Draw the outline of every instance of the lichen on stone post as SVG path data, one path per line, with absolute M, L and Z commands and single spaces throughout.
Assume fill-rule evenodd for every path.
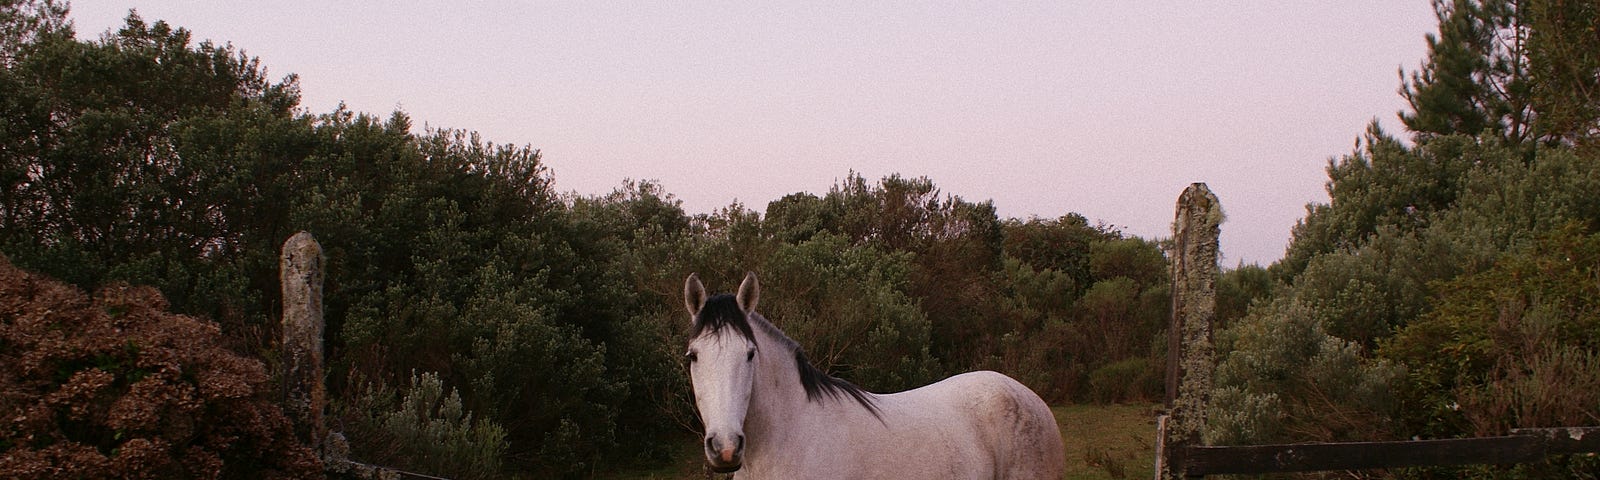
M 1204 183 L 1193 183 L 1178 199 L 1171 250 L 1172 306 L 1169 339 L 1166 404 L 1168 412 L 1161 429 L 1161 456 L 1158 460 L 1158 477 L 1165 479 L 1183 479 L 1182 458 L 1186 446 L 1200 445 L 1206 421 L 1205 409 L 1211 387 L 1214 364 L 1211 333 L 1215 315 L 1219 236 L 1223 215 L 1219 201 Z
M 321 247 L 309 232 L 299 232 L 284 243 L 280 260 L 280 276 L 283 306 L 282 326 L 284 405 L 285 413 L 292 421 L 297 437 L 321 454 L 321 444 L 327 434 L 323 419 L 323 410 L 326 398 L 323 374 L 323 337 L 324 323 L 322 297 L 323 275 L 323 259 Z

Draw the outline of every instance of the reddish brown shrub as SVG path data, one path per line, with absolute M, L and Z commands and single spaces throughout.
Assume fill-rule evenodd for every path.
M 319 478 L 322 467 L 309 448 L 297 442 L 281 409 L 267 398 L 268 373 L 260 361 L 239 356 L 223 348 L 220 328 L 210 321 L 165 312 L 167 302 L 154 288 L 113 285 L 101 289 L 92 299 L 72 287 L 15 269 L 0 255 L 0 478 Z

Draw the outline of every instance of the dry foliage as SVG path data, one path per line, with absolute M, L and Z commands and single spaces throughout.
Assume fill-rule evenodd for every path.
M 165 312 L 167 301 L 153 288 L 111 284 L 90 297 L 67 285 L 18 270 L 0 255 L 0 407 L 0 478 L 304 478 L 320 476 L 321 465 L 309 448 L 297 442 L 282 411 L 264 395 L 269 377 L 261 361 L 240 356 L 223 348 L 220 328 L 210 321 Z

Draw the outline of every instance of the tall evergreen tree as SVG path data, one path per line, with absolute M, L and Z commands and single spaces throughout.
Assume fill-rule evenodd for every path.
M 1538 117 L 1538 133 L 1541 137 L 1576 144 L 1591 155 L 1600 155 L 1600 3 L 1593 0 L 1525 0 L 1525 19 L 1531 30 L 1527 39 L 1533 90 L 1534 109 Z
M 1439 33 L 1426 35 L 1429 53 L 1427 60 L 1402 86 L 1400 92 L 1412 110 L 1400 114 L 1402 121 L 1420 140 L 1457 133 L 1472 135 L 1490 133 L 1502 136 L 1516 144 L 1531 138 L 1533 115 L 1526 43 L 1528 35 L 1517 0 L 1434 0 L 1434 7 L 1439 23 Z

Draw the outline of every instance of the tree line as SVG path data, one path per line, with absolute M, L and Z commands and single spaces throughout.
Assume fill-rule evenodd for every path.
M 1503 435 L 1513 428 L 1596 425 L 1600 420 L 1600 206 L 1600 2 L 1559 0 L 1437 0 L 1438 33 L 1427 35 L 1428 56 L 1416 70 L 1403 72 L 1400 93 L 1408 102 L 1401 136 L 1370 126 L 1353 152 L 1328 161 L 1330 203 L 1313 203 L 1293 230 L 1285 258 L 1260 271 L 1235 270 L 1219 282 L 1269 286 L 1217 335 L 1219 358 L 1208 441 L 1229 444 L 1446 438 Z M 1590 478 L 1600 467 L 1593 457 L 1573 456 L 1530 465 L 1417 468 L 1386 473 L 1403 478 Z
M 351 434 L 358 458 L 452 477 L 586 475 L 605 465 L 660 461 L 669 454 L 659 440 L 696 425 L 679 357 L 685 323 L 677 298 L 683 277 L 696 271 L 712 285 L 731 286 L 749 269 L 770 285 L 763 312 L 802 344 L 820 368 L 876 391 L 893 391 L 979 367 L 1008 372 L 1054 402 L 1149 400 L 1158 394 L 1169 276 L 1161 245 L 1069 213 L 1050 219 L 1001 219 L 992 205 L 944 192 L 928 178 L 895 175 L 873 180 L 851 172 L 824 193 L 795 193 L 757 209 L 739 204 L 691 215 L 662 185 L 632 181 L 603 196 L 563 194 L 533 147 L 490 143 L 465 130 L 414 130 L 405 113 L 305 112 L 294 76 L 270 78 L 259 62 L 229 45 L 193 41 L 186 30 L 130 15 L 124 27 L 92 41 L 77 41 L 65 8 L 47 0 L 8 0 L 0 3 L 0 251 L 12 264 L 90 290 L 125 284 L 154 286 L 172 311 L 214 321 L 226 350 L 273 365 L 277 354 L 277 247 L 296 230 L 313 231 L 326 250 L 329 378 L 334 424 Z M 1595 424 L 1600 417 L 1600 78 L 1600 4 L 1573 0 L 1438 0 L 1439 31 L 1427 37 L 1428 57 L 1401 76 L 1404 133 L 1369 127 L 1353 151 L 1327 162 L 1329 202 L 1309 204 L 1282 259 L 1266 267 L 1240 265 L 1218 278 L 1218 366 L 1208 440 L 1217 444 L 1491 436 L 1513 428 Z M 1596 459 L 1576 456 L 1536 465 L 1414 469 L 1386 473 L 1414 478 L 1572 476 L 1596 471 Z M 47 393 L 105 371 L 127 386 L 115 358 L 62 356 L 30 384 Z M 127 435 L 97 431 L 91 442 L 110 456 Z M 15 451 L 39 446 L 0 436 L 0 448 Z M 18 354 L 19 343 L 0 343 L 0 356 Z
M 850 171 L 824 194 L 794 193 L 756 210 L 737 203 L 710 213 L 690 214 L 661 184 L 631 180 L 606 196 L 558 193 L 538 149 L 490 142 L 464 130 L 416 129 L 402 111 L 383 117 L 353 111 L 305 112 L 294 75 L 272 78 L 258 60 L 227 44 L 195 41 L 187 30 L 130 14 L 121 28 L 90 41 L 77 40 L 65 6 L 46 0 L 10 0 L 0 8 L 0 251 L 16 266 L 90 291 L 125 284 L 153 286 L 171 311 L 215 322 L 227 350 L 274 365 L 278 354 L 278 246 L 296 231 L 311 231 L 325 248 L 328 380 L 334 426 L 350 434 L 357 459 L 459 478 L 583 476 L 609 465 L 661 461 L 669 453 L 660 442 L 696 425 L 680 355 L 686 321 L 678 305 L 682 279 L 694 271 L 713 285 L 731 285 L 748 270 L 759 271 L 770 292 L 763 312 L 802 344 L 820 368 L 875 391 L 896 391 L 980 367 L 1007 372 L 1055 402 L 1150 400 L 1159 394 L 1160 336 L 1167 313 L 1167 265 L 1159 244 L 1070 213 L 1051 219 L 1001 219 L 993 206 L 941 191 L 930 179 L 897 175 L 872 180 Z M 75 372 L 101 367 L 59 351 L 58 374 L 37 379 L 40 391 L 65 388 Z M 132 431 L 86 440 L 114 458 Z M 168 440 L 167 453 L 180 456 L 188 445 Z M 6 440 L 5 450 L 39 447 Z

